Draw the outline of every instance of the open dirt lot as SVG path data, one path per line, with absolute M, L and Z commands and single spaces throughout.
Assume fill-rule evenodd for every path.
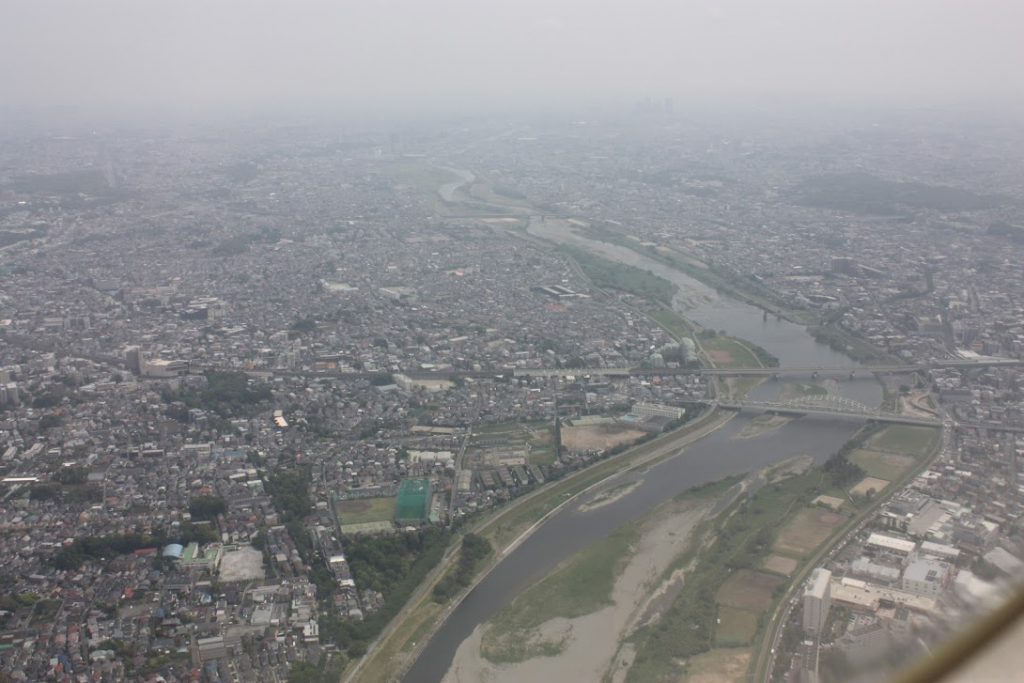
M 773 548 L 774 550 L 785 554 L 803 557 L 828 538 L 834 529 L 846 518 L 839 514 L 819 508 L 806 508 L 798 513 L 779 533 Z
M 722 350 L 706 350 L 706 354 L 713 363 L 717 366 L 730 366 L 733 362 L 733 357 L 730 352 Z
M 798 560 L 778 555 L 771 555 L 765 559 L 762 567 L 766 570 L 787 576 L 789 576 L 795 571 L 798 566 Z
M 264 579 L 263 553 L 250 546 L 246 546 L 232 551 L 225 551 L 219 569 L 219 577 L 222 582 L 257 580 Z
M 769 574 L 747 570 L 740 570 L 734 574 L 722 585 L 717 594 L 716 599 L 719 604 L 730 607 L 760 611 L 770 606 L 775 588 L 785 581 L 781 577 Z
M 885 487 L 889 485 L 889 481 L 869 476 L 864 478 L 863 480 L 850 490 L 851 495 L 856 496 L 862 496 L 867 495 L 868 491 L 872 490 L 876 493 L 881 492 Z
M 686 675 L 682 680 L 688 683 L 733 683 L 744 679 L 750 661 L 751 653 L 748 648 L 718 648 L 690 659 L 687 663 Z
M 573 450 L 593 450 L 597 449 L 606 450 L 622 444 L 632 443 L 645 434 L 643 431 L 633 429 L 623 425 L 590 425 L 592 426 L 566 427 L 562 429 L 562 442 L 564 447 Z

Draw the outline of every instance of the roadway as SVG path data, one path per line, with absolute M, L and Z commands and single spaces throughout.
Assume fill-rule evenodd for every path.
M 803 415 L 817 415 L 858 417 L 877 422 L 918 426 L 939 427 L 943 424 L 940 419 L 918 418 L 880 411 L 862 411 L 854 409 L 844 409 L 825 406 L 813 406 L 782 403 L 747 401 L 717 401 L 712 404 L 725 409 L 738 410 L 753 409 L 782 414 Z
M 487 371 L 445 370 L 384 370 L 372 372 L 361 371 L 321 370 L 249 369 L 234 367 L 215 367 L 199 368 L 220 371 L 243 371 L 255 375 L 357 379 L 370 379 L 384 375 L 403 374 L 413 380 L 464 378 L 478 379 L 500 377 L 608 377 L 685 375 L 778 377 L 784 375 L 797 375 L 865 377 L 875 374 L 898 374 L 948 368 L 967 369 L 997 367 L 1012 367 L 1024 365 L 1024 359 L 986 359 L 977 361 L 959 360 L 934 361 L 926 363 L 898 365 L 807 366 L 727 368 L 703 367 L 671 368 L 616 367 L 550 368 L 501 368 Z

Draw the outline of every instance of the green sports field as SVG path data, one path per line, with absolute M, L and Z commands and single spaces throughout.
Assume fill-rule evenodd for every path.
M 425 521 L 429 516 L 430 484 L 428 479 L 407 479 L 401 482 L 398 494 L 395 516 L 395 520 L 399 522 L 416 522 Z

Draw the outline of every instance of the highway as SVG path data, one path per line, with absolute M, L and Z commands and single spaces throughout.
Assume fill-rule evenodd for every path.
M 751 409 L 782 414 L 840 416 L 859 417 L 878 422 L 918 426 L 941 427 L 943 423 L 938 419 L 912 417 L 884 411 L 866 409 L 862 407 L 845 407 L 841 405 L 831 405 L 826 400 L 815 404 L 809 401 L 804 403 L 795 401 L 785 402 L 761 402 L 745 400 L 741 401 L 693 401 L 699 403 L 731 410 Z

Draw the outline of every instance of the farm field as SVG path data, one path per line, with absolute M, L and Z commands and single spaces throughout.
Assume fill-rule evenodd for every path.
M 858 449 L 848 456 L 849 460 L 862 468 L 868 476 L 889 481 L 895 481 L 915 463 L 913 457 L 863 449 Z
M 718 621 L 715 632 L 715 645 L 724 647 L 749 645 L 757 633 L 758 625 L 759 611 L 738 608 L 726 606 L 721 606 L 718 611 Z
M 687 661 L 685 671 L 682 680 L 688 683 L 732 683 L 739 680 L 743 680 L 750 662 L 751 652 L 749 648 L 717 648 L 691 658 Z
M 805 508 L 795 515 L 780 531 L 772 550 L 778 552 L 799 557 L 804 557 L 830 536 L 833 530 L 846 519 L 843 515 L 818 508 Z
M 771 555 L 765 559 L 762 568 L 785 576 L 790 576 L 797 568 L 799 564 L 796 559 L 778 555 Z
M 870 438 L 866 444 L 867 448 L 908 454 L 915 456 L 925 455 L 933 448 L 939 437 L 939 430 L 935 428 L 904 425 L 894 425 L 885 428 Z
M 716 601 L 722 606 L 760 611 L 766 608 L 771 604 L 774 590 L 785 581 L 782 578 L 774 575 L 748 570 L 739 570 L 723 583 L 716 596 Z

